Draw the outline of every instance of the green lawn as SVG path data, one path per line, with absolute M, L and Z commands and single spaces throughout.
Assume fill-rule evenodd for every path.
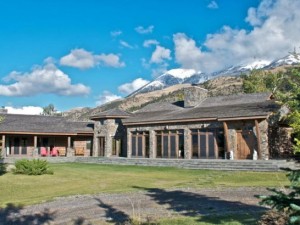
M 107 192 L 127 192 L 141 190 L 134 187 L 136 186 L 146 188 L 160 188 L 189 187 L 193 188 L 212 187 L 250 187 L 259 186 L 264 187 L 288 185 L 285 173 L 281 172 L 232 172 L 220 171 L 198 170 L 192 170 L 172 168 L 128 166 L 104 165 L 89 164 L 69 163 L 65 164 L 51 164 L 50 167 L 54 170 L 54 175 L 31 176 L 23 175 L 16 175 L 9 173 L 0 176 L 0 207 L 4 206 L 8 203 L 28 205 L 50 200 L 54 197 L 81 194 L 91 194 Z

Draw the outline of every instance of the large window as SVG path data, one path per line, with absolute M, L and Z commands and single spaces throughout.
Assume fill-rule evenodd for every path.
M 132 146 L 132 157 L 141 157 L 148 158 L 149 156 L 149 132 L 132 132 L 132 138 L 131 142 Z
M 216 158 L 223 157 L 224 153 L 224 137 L 223 130 L 219 129 L 193 129 L 192 131 L 191 129 L 192 139 L 192 158 Z
M 184 158 L 184 145 L 183 130 L 165 130 L 163 131 L 156 131 L 156 157 L 159 158 Z

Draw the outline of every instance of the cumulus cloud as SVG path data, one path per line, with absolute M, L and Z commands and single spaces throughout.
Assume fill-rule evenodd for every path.
M 216 1 L 214 1 L 214 0 L 210 2 L 207 6 L 208 8 L 213 9 L 217 9 L 219 7 Z
M 35 115 L 39 115 L 43 112 L 43 108 L 42 107 L 32 106 L 15 107 L 10 106 L 6 106 L 5 109 L 7 109 L 7 113 L 12 114 L 20 114 Z
M 175 55 L 176 61 L 184 67 L 192 68 L 206 72 L 216 71 L 225 67 L 232 65 L 247 63 L 254 61 L 254 59 L 272 60 L 281 57 L 285 55 L 296 46 L 300 46 L 300 9 L 300 1 L 288 0 L 279 0 L 273 1 L 267 0 L 263 0 L 257 8 L 250 8 L 245 19 L 252 27 L 250 30 L 240 29 L 235 29 L 225 25 L 218 33 L 209 34 L 202 46 L 197 46 L 194 40 L 181 33 L 175 34 L 173 38 L 175 46 Z
M 122 40 L 120 40 L 121 47 L 122 45 L 123 47 L 133 49 L 134 47 L 127 42 Z
M 43 66 L 35 66 L 30 72 L 22 73 L 14 71 L 12 72 L 6 77 L 2 80 L 10 84 L 4 85 L 0 85 L 0 95 L 5 96 L 33 96 L 39 94 L 45 93 L 50 93 L 58 95 L 70 96 L 75 95 L 86 95 L 90 93 L 90 88 L 82 84 L 72 84 L 69 76 L 56 67 L 54 63 L 47 60 Z
M 137 90 L 142 87 L 148 83 L 150 82 L 147 80 L 145 80 L 141 78 L 138 78 L 136 79 L 130 83 L 126 83 L 121 85 L 121 86 L 118 87 L 118 91 L 122 93 L 127 95 Z
M 110 33 L 112 37 L 116 37 L 121 35 L 122 33 L 122 31 L 121 30 L 117 30 L 115 31 L 111 31 Z
M 98 97 L 96 103 L 97 106 L 102 105 L 109 102 L 122 98 L 123 97 L 114 94 L 108 91 L 103 91 L 101 95 L 99 96 Z
M 159 42 L 157 40 L 153 39 L 148 39 L 150 40 L 145 40 L 143 44 L 143 46 L 147 48 L 153 45 L 159 45 Z
M 154 26 L 152 25 L 148 26 L 150 27 L 144 28 L 143 26 L 139 26 L 135 28 L 135 30 L 137 33 L 144 34 L 152 33 L 154 28 Z
M 171 55 L 171 51 L 168 49 L 158 45 L 157 44 L 156 48 L 152 54 L 150 61 L 150 63 L 163 63 L 165 59 L 166 60 L 170 60 L 171 58 L 170 53 Z
M 62 57 L 60 60 L 60 64 L 63 65 L 77 68 L 82 69 L 86 69 L 95 67 L 97 65 L 110 67 L 114 67 L 116 68 L 125 66 L 125 63 L 120 61 L 120 57 L 118 55 L 110 53 L 111 54 L 102 54 L 96 55 L 91 52 L 87 51 L 84 49 L 74 49 L 67 55 Z
M 174 35 L 173 34 L 173 39 L 175 46 L 175 58 L 178 63 L 184 68 L 191 68 L 199 70 L 201 66 L 201 61 L 202 57 L 203 57 L 200 49 L 196 46 L 196 42 L 192 39 L 188 37 L 184 34 L 182 33 L 178 33 Z

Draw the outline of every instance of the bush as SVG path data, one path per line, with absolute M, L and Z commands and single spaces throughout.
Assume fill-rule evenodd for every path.
M 0 148 L 0 175 L 2 175 L 6 173 L 6 169 L 5 165 L 3 161 L 2 155 L 2 151 Z
M 49 174 L 53 174 L 53 171 L 49 169 L 48 163 L 46 160 L 32 159 L 34 160 L 21 159 L 23 160 L 16 161 L 15 166 L 14 174 L 19 174 L 36 175 Z
M 299 170 L 283 169 L 289 172 L 288 173 L 287 176 L 290 182 L 290 186 L 286 186 L 286 190 L 285 191 L 279 190 L 275 188 L 269 188 L 268 190 L 272 192 L 274 193 L 268 196 L 258 196 L 261 200 L 260 204 L 265 205 L 267 205 L 273 207 L 271 208 L 276 210 L 283 215 L 287 216 L 290 224 L 300 224 L 300 170 Z

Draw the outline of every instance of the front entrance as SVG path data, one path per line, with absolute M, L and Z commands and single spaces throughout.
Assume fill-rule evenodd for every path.
M 237 156 L 236 154 L 237 159 L 252 159 L 253 157 L 253 153 L 256 143 L 256 139 L 254 134 L 253 131 L 249 130 L 238 130 L 237 133 Z
M 100 157 L 104 157 L 105 153 L 105 137 L 100 137 L 98 138 L 99 142 L 99 147 L 98 156 Z

